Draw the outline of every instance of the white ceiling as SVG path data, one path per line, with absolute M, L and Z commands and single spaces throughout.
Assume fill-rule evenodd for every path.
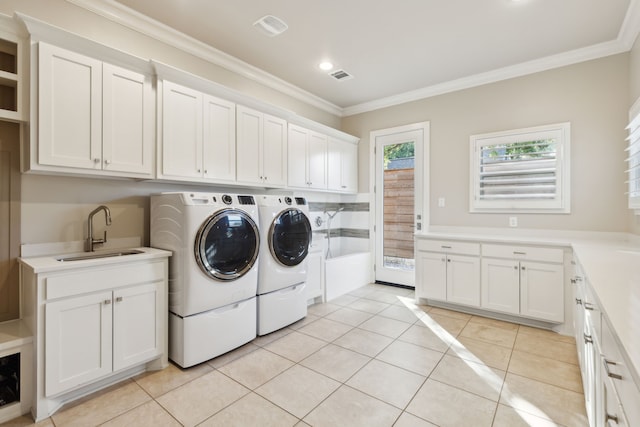
M 635 0 L 435 0 L 116 0 L 121 4 L 245 62 L 320 98 L 347 114 L 514 76 L 629 50 L 640 28 Z M 272 38 L 265 36 L 252 26 L 253 22 L 267 14 L 276 15 L 290 26 L 283 34 Z M 338 82 L 316 67 L 323 60 L 329 60 L 355 77 L 350 80 Z

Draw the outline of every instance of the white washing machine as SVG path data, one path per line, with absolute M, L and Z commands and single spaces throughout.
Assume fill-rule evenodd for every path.
M 306 316 L 307 312 L 306 282 L 307 278 L 307 256 L 312 237 L 308 206 L 305 198 L 285 196 L 264 195 L 257 197 L 262 235 L 260 253 L 257 309 L 258 319 L 258 335 L 264 335 L 288 325 Z
M 173 251 L 169 264 L 169 357 L 182 367 L 188 367 L 210 359 L 240 346 L 256 337 L 257 308 L 256 303 L 260 242 L 258 207 L 254 196 L 214 193 L 179 192 L 151 195 L 150 246 Z

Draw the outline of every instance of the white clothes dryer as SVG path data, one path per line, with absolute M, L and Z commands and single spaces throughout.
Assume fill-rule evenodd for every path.
M 311 226 L 309 220 L 309 211 L 306 199 L 302 197 L 264 195 L 257 197 L 262 235 L 260 253 L 260 260 L 258 282 L 258 335 L 264 335 L 288 325 L 306 316 L 307 312 L 306 283 L 307 277 L 307 257 L 312 237 Z
M 175 193 L 164 193 L 151 196 L 151 207 L 150 234 L 151 246 L 173 251 L 169 264 L 169 357 L 181 366 L 186 367 L 205 361 L 245 344 L 256 337 L 256 300 L 260 242 L 258 210 L 254 196 L 228 194 L 179 192 Z

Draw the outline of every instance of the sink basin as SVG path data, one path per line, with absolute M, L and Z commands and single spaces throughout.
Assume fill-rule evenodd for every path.
M 86 260 L 99 259 L 104 258 L 117 257 L 138 254 L 145 253 L 140 250 L 131 249 L 133 250 L 124 250 L 112 252 L 94 253 L 88 253 L 80 255 L 76 255 L 65 257 L 55 258 L 60 262 L 64 262 Z

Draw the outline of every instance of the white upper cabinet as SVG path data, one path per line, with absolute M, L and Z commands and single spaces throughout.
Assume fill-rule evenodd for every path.
M 202 120 L 203 112 L 201 92 L 167 81 L 162 81 L 162 120 L 161 126 L 162 144 L 160 154 L 158 176 L 164 178 L 202 178 L 202 145 L 203 137 Z
M 337 139 L 333 137 L 329 137 L 328 143 L 327 164 L 327 188 L 334 191 L 352 193 L 357 193 L 358 166 L 357 159 L 357 145 Z
M 237 154 L 236 158 L 238 183 L 247 184 L 256 184 L 267 187 L 285 187 L 287 180 L 287 124 L 286 120 L 243 106 L 237 105 Z
M 236 107 L 234 103 L 205 94 L 203 100 L 204 107 L 203 118 L 203 178 L 221 181 L 231 181 L 236 180 Z
M 289 124 L 288 175 L 288 182 L 290 187 L 317 189 L 327 189 L 327 180 L 326 169 L 328 138 L 326 135 L 313 131 L 304 128 L 293 124 Z
M 172 82 L 165 80 L 161 82 L 162 90 L 161 139 L 161 147 L 159 151 L 159 164 L 158 177 L 175 180 L 214 182 L 233 182 L 235 178 L 235 142 L 236 138 L 235 127 L 235 104 L 230 102 Z
M 153 115 L 153 96 L 150 76 L 115 66 L 81 54 L 40 42 L 38 46 L 38 127 L 32 142 L 30 169 L 38 170 L 136 177 L 151 177 L 153 172 L 153 146 L 154 142 Z

